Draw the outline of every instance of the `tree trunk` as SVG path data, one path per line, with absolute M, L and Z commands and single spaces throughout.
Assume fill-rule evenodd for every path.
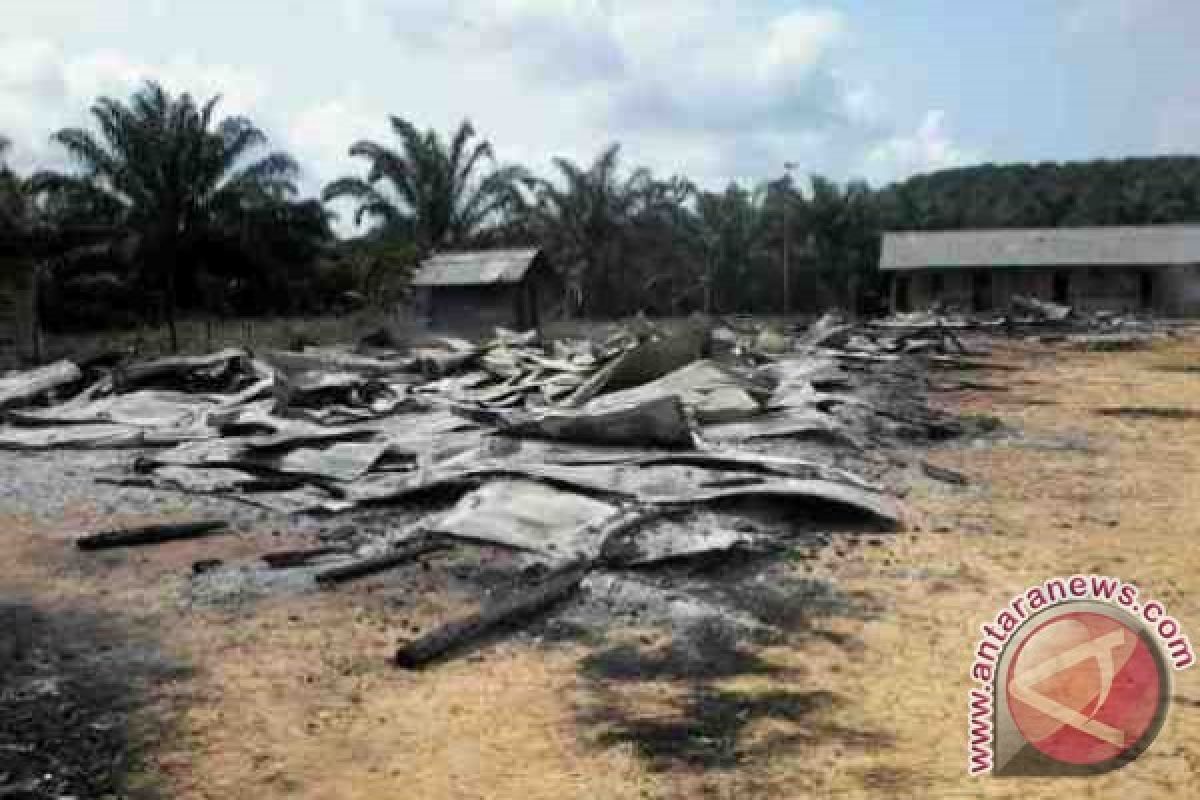
M 31 272 L 31 284 L 29 292 L 29 300 L 30 304 L 29 313 L 32 357 L 35 364 L 41 364 L 43 359 L 42 334 L 40 319 L 40 303 L 39 290 L 43 275 L 44 265 L 36 262 Z
M 178 353 L 179 345 L 176 316 L 177 310 L 177 258 L 182 249 L 177 232 L 177 224 L 163 234 L 160 247 L 156 248 L 165 268 L 164 281 L 164 315 L 168 328 L 171 352 Z
M 165 304 L 166 321 L 168 326 L 172 354 L 178 353 L 179 345 L 176 318 L 176 307 L 175 266 L 173 259 L 167 266 L 167 282 Z

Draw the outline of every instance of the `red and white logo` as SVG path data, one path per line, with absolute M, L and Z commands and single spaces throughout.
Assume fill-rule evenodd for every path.
M 1164 705 L 1166 674 L 1154 649 L 1138 630 L 1108 611 L 1071 611 L 1069 605 L 1047 621 L 1034 621 L 1036 626 L 1018 645 L 1003 678 L 1009 714 L 1023 741 L 1050 759 L 1063 764 L 1094 767 L 1111 763 L 1132 751 L 1154 734 Z

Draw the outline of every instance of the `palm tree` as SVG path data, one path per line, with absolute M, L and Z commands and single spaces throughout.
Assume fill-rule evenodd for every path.
M 15 272 L 6 271 L 0 277 L 0 282 L 12 281 L 17 285 L 29 288 L 28 303 L 32 357 L 39 362 L 41 355 L 41 337 L 37 291 L 45 272 L 46 259 L 56 254 L 60 242 L 65 240 L 46 209 L 38 204 L 30 180 L 20 177 L 8 165 L 5 158 L 11 147 L 11 140 L 0 135 L 0 262 L 7 262 L 6 267 L 17 267 Z
M 620 172 L 620 146 L 614 143 L 600 153 L 590 166 L 584 168 L 565 158 L 555 158 L 553 162 L 559 173 L 559 183 L 547 180 L 536 181 L 534 202 L 523 210 L 531 220 L 531 227 L 557 256 L 556 260 L 567 268 L 576 306 L 585 312 L 620 312 L 629 298 L 629 283 L 625 279 L 640 216 L 650 208 L 666 200 L 668 192 L 658 191 L 652 174 L 645 168 L 635 169 L 622 179 Z
M 731 183 L 723 193 L 702 192 L 698 197 L 696 207 L 698 234 L 704 246 L 706 272 L 705 281 L 705 311 L 730 310 L 735 307 L 744 308 L 754 297 L 756 289 L 761 289 L 763 274 L 754 268 L 763 262 L 767 216 L 764 210 L 765 189 L 748 190 Z
M 76 174 L 45 172 L 33 177 L 34 190 L 58 199 L 67 214 L 108 230 L 108 240 L 130 255 L 135 271 L 159 282 L 173 349 L 178 349 L 176 318 L 181 278 L 193 277 L 182 269 L 185 264 L 195 269 L 201 248 L 215 244 L 244 253 L 245 230 L 264 215 L 273 221 L 294 196 L 298 167 L 291 157 L 278 151 L 252 161 L 251 154 L 266 144 L 265 134 L 245 117 L 216 118 L 219 96 L 199 104 L 187 93 L 174 97 L 158 84 L 149 81 L 126 103 L 103 96 L 90 109 L 99 134 L 82 128 L 65 128 L 52 136 L 81 166 Z
M 858 310 L 871 281 L 878 280 L 877 270 L 879 239 L 878 209 L 870 188 L 862 181 L 852 181 L 842 186 L 815 174 L 811 179 L 811 197 L 806 206 L 806 218 L 817 266 L 817 276 L 826 295 L 825 301 L 831 301 L 850 311 Z
M 526 170 L 517 166 L 497 166 L 491 144 L 485 140 L 474 142 L 477 133 L 469 121 L 464 119 L 448 144 L 434 129 L 421 133 L 403 117 L 391 116 L 391 126 L 400 143 L 399 151 L 366 139 L 351 146 L 349 155 L 367 160 L 369 167 L 366 178 L 345 177 L 328 184 L 322 195 L 326 202 L 344 197 L 356 201 L 355 225 L 369 218 L 388 231 L 409 232 L 422 250 L 464 244 L 516 202 L 520 186 L 531 180 Z
M 10 247 L 15 234 L 23 228 L 28 215 L 28 194 L 26 185 L 7 164 L 7 155 L 11 148 L 11 142 L 7 137 L 0 135 L 0 235 Z

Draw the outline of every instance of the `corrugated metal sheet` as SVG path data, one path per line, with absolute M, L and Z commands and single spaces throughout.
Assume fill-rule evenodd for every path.
M 423 262 L 413 280 L 414 286 L 464 286 L 518 283 L 522 280 L 540 251 L 532 248 L 449 253 L 436 254 Z
M 935 268 L 1082 266 L 1160 266 L 1200 264 L 1200 226 L 1184 225 L 1158 226 L 953 231 L 949 232 L 893 232 L 884 234 L 880 268 L 884 270 Z

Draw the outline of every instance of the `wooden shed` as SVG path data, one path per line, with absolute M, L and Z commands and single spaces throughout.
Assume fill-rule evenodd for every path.
M 561 283 L 540 248 L 442 253 L 436 254 L 423 261 L 413 279 L 417 312 L 431 328 L 468 334 L 486 332 L 497 326 L 520 330 L 536 328 L 561 311 L 563 299 Z

